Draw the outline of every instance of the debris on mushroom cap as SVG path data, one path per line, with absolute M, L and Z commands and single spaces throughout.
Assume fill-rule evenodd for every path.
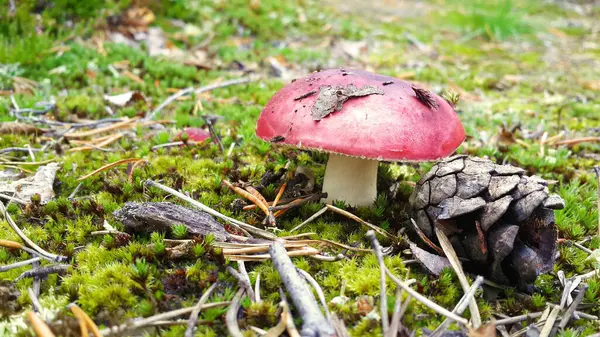
M 487 276 L 498 283 L 515 284 L 524 287 L 531 284 L 538 275 L 552 269 L 556 250 L 556 232 L 553 210 L 565 207 L 564 201 L 560 196 L 549 193 L 546 181 L 536 176 L 524 176 L 525 170 L 509 165 L 498 165 L 486 159 L 470 157 L 456 156 L 436 164 L 417 184 L 410 199 L 416 225 L 431 241 L 435 241 L 433 230 L 435 225 L 447 234 L 458 256 L 471 260 L 467 265 L 474 273 Z M 431 272 L 433 268 L 425 267 Z
M 392 161 L 419 161 L 434 160 L 448 156 L 461 144 L 465 137 L 464 129 L 451 105 L 437 95 L 426 90 L 416 88 L 410 83 L 391 77 L 358 70 L 332 69 L 314 73 L 290 83 L 273 96 L 261 113 L 257 124 L 256 133 L 261 139 L 303 148 L 365 158 Z

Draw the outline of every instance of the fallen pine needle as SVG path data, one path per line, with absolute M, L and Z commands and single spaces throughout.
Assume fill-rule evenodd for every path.
M 117 134 L 113 135 L 95 144 L 90 145 L 86 145 L 69 149 L 68 152 L 77 152 L 81 151 L 92 150 L 95 148 L 102 148 L 108 145 L 121 138 L 123 136 L 122 132 Z
M 326 204 L 326 207 L 331 210 L 348 218 L 360 223 L 373 230 L 379 234 L 387 238 L 391 239 L 395 239 L 395 236 L 394 236 L 388 232 L 383 229 L 368 222 L 351 213 L 329 204 Z
M 73 303 L 70 307 L 71 311 L 75 314 L 77 312 L 78 317 L 80 317 L 85 321 L 87 328 L 92 331 L 92 334 L 96 337 L 103 337 L 99 329 L 95 323 L 81 308 L 74 304 Z M 81 336 L 87 336 L 87 334 L 83 335 Z
M 32 327 L 38 337 L 55 337 L 55 336 L 52 332 L 48 326 L 36 313 L 32 311 L 28 311 L 26 315 L 31 324 Z
M 70 133 L 65 134 L 64 137 L 68 139 L 73 138 L 83 138 L 114 130 L 129 127 L 131 124 L 140 119 L 140 117 L 133 117 L 135 118 L 125 120 L 121 122 L 115 123 L 111 125 L 101 128 L 94 129 L 86 131 Z
M 581 138 L 569 139 L 555 142 L 554 145 L 558 146 L 562 145 L 573 146 L 581 143 L 588 142 L 600 142 L 600 137 L 583 137 Z
M 122 164 L 127 163 L 134 162 L 145 161 L 145 159 L 137 158 L 126 158 L 128 159 L 123 159 L 103 166 L 98 169 L 94 170 L 94 171 L 83 176 L 78 179 L 78 181 L 81 181 L 86 179 L 94 175 L 103 171 Z

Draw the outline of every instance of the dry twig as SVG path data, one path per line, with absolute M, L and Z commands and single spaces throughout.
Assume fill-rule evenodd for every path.
M 225 221 L 240 230 L 246 232 L 268 239 L 273 240 L 277 238 L 275 235 L 269 232 L 255 227 L 238 220 L 228 217 L 197 201 L 184 194 L 179 192 L 164 185 L 158 183 L 151 180 L 146 180 L 145 185 L 155 187 L 160 189 L 165 192 L 177 197 L 185 201 L 207 213 L 212 215 Z
M 127 159 L 122 159 L 112 163 L 110 163 L 99 168 L 79 178 L 78 177 L 78 181 L 81 181 L 86 179 L 96 174 L 111 168 L 122 164 L 135 162 L 146 161 L 145 159 L 139 158 L 125 158 Z
M 282 242 L 274 241 L 269 250 L 273 263 L 278 272 L 287 291 L 290 295 L 295 306 L 303 320 L 303 324 L 301 336 L 318 336 L 322 337 L 331 336 L 335 333 L 330 323 L 324 317 L 319 308 L 317 303 L 307 285 L 302 279 L 286 252 Z
M 374 230 L 369 230 L 366 234 L 367 238 L 371 241 L 373 248 L 375 254 L 379 264 L 380 270 L 380 303 L 381 319 L 383 335 L 386 336 L 388 335 L 389 325 L 389 321 L 387 304 L 386 285 L 385 267 L 384 259 L 381 246 L 377 240 L 375 234 Z
M 52 332 L 48 326 L 35 312 L 31 311 L 27 312 L 27 317 L 31 324 L 35 332 L 38 337 L 55 337 L 55 336 Z
M 198 316 L 204 304 L 208 299 L 216 287 L 217 283 L 212 284 L 204 293 L 201 297 L 196 305 L 195 305 L 193 310 L 189 317 L 186 330 L 183 337 L 192 337 L 194 328 L 198 321 Z
M 372 230 L 385 237 L 391 239 L 395 240 L 396 238 L 395 236 L 389 233 L 383 229 L 368 222 L 363 220 L 355 215 L 351 213 L 341 209 L 327 203 L 326 207 L 334 212 L 344 216 L 357 222 L 364 225 Z
M 469 290 L 470 286 L 467 279 L 457 255 L 453 248 L 451 243 L 443 231 L 442 231 L 435 225 L 435 232 L 439 242 L 452 267 L 454 270 L 465 293 Z M 477 329 L 481 324 L 481 320 L 478 307 L 475 299 L 471 298 L 469 302 L 469 306 L 471 315 L 471 319 L 473 328 Z M 483 279 L 480 281 L 483 282 Z
M 239 327 L 237 319 L 237 315 L 241 305 L 241 299 L 244 293 L 244 289 L 240 288 L 234 297 L 227 311 L 226 316 L 226 324 L 229 334 L 233 337 L 243 337 Z

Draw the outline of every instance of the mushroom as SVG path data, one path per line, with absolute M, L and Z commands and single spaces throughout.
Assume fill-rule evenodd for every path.
M 257 123 L 256 134 L 262 139 L 273 143 L 294 146 L 298 148 L 330 153 L 323 182 L 323 189 L 328 195 L 325 201 L 342 200 L 351 206 L 364 206 L 372 204 L 377 195 L 377 173 L 379 161 L 400 162 L 419 162 L 437 160 L 451 155 L 465 138 L 464 129 L 451 105 L 439 96 L 401 80 L 391 77 L 358 70 L 331 69 L 314 73 L 306 77 L 292 81 L 273 96 L 262 111 Z

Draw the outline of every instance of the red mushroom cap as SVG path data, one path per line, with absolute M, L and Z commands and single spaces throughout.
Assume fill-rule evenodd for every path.
M 179 134 L 178 136 L 179 140 L 182 140 L 182 137 L 184 133 L 187 135 L 188 139 L 192 141 L 197 143 L 202 142 L 211 137 L 211 136 L 210 132 L 205 130 L 201 128 L 193 127 L 189 127 L 184 129 L 184 132 Z
M 301 148 L 388 161 L 425 161 L 434 160 L 451 155 L 465 138 L 465 131 L 452 106 L 439 96 L 423 89 L 419 89 L 407 82 L 391 77 L 358 70 L 333 69 L 314 73 L 309 76 L 293 81 L 274 95 L 263 110 L 258 120 L 256 131 L 258 137 L 271 142 L 292 145 Z M 331 88 L 347 100 L 337 104 L 337 111 L 333 111 L 318 120 L 313 107 L 324 91 L 331 93 Z M 348 98 L 343 96 L 348 94 L 349 85 L 354 85 L 353 89 L 371 89 Z

